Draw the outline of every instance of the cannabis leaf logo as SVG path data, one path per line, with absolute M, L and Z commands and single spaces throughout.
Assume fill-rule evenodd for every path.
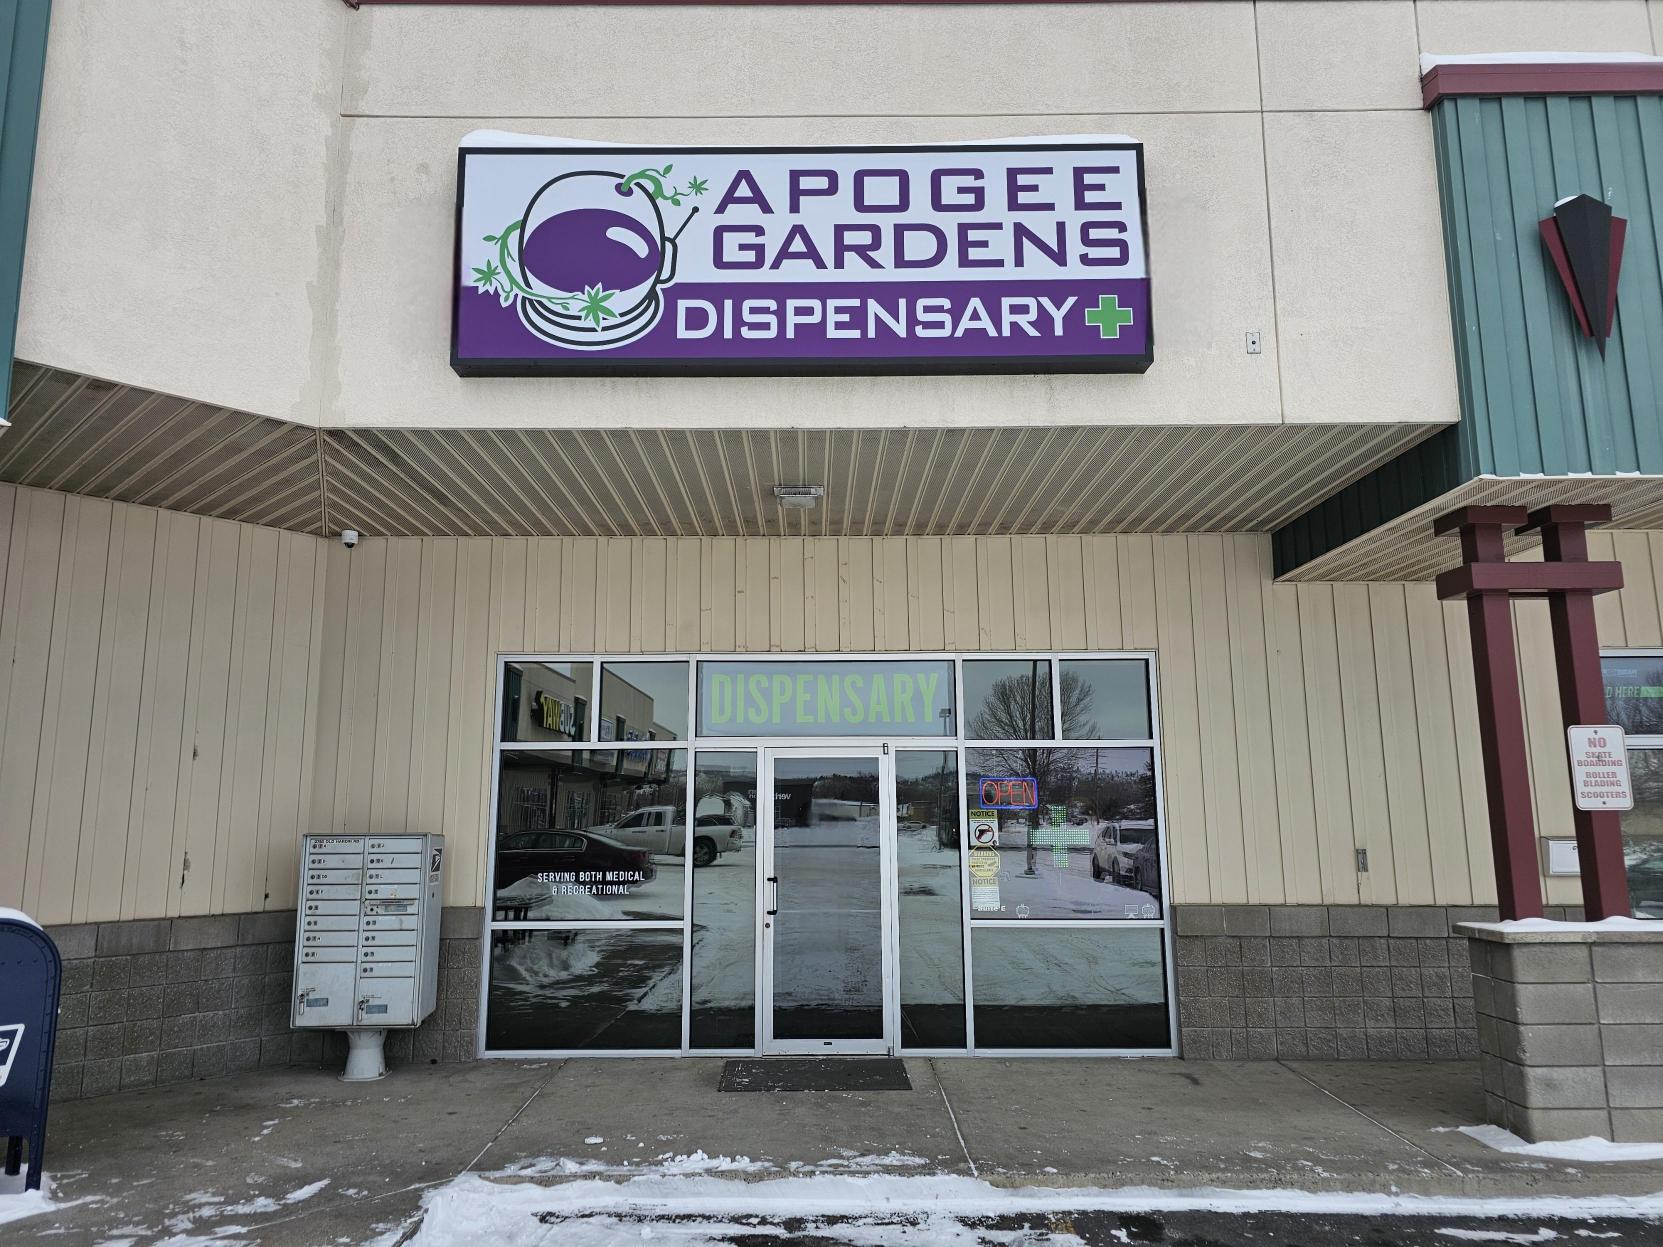
M 501 271 L 494 260 L 488 260 L 486 266 L 473 268 L 475 286 L 479 291 L 488 293 L 493 291 L 502 275 Z M 492 238 L 486 241 L 494 241 Z
M 689 181 L 687 189 L 687 193 L 695 197 L 701 196 L 705 192 L 708 187 L 708 180 L 697 177 L 693 177 Z
M 606 305 L 616 292 L 612 291 L 604 291 L 597 285 L 588 287 L 584 290 L 579 310 L 580 318 L 588 320 L 598 329 L 604 319 L 617 318 L 617 313 Z

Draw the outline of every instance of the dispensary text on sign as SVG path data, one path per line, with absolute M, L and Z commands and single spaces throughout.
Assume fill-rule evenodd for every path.
M 476 133 L 461 148 L 453 365 L 463 373 L 655 371 L 1143 371 L 1152 359 L 1141 145 L 1120 136 L 959 146 L 781 149 L 560 146 L 558 142 Z

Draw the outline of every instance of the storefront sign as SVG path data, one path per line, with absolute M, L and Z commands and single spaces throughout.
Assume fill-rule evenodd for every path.
M 972 847 L 997 848 L 999 843 L 999 827 L 997 813 L 991 810 L 973 809 L 969 811 L 970 829 L 970 843 Z
M 951 736 L 955 731 L 952 715 L 953 673 L 952 662 L 936 660 L 851 660 L 818 662 L 708 661 L 699 662 L 699 734 L 703 736 Z
M 1575 805 L 1579 810 L 1631 810 L 1634 803 L 1624 732 L 1620 727 L 1609 725 L 1580 725 L 1567 728 Z
M 983 808 L 991 810 L 1028 810 L 1038 808 L 1037 780 L 1032 777 L 982 777 L 979 781 L 980 803 Z
M 1153 359 L 1141 144 L 1119 136 L 920 146 L 802 148 L 620 147 L 476 132 L 460 148 L 452 364 L 463 375 L 654 373 L 1069 372 L 1144 371 Z

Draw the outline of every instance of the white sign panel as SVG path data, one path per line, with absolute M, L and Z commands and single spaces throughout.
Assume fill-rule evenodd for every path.
M 1633 794 L 1623 729 L 1612 725 L 1578 725 L 1567 728 L 1575 808 L 1586 811 L 1605 810 L 1629 810 L 1633 808 Z

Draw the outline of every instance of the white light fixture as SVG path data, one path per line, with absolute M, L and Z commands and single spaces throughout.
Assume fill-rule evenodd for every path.
M 785 485 L 775 484 L 774 491 L 776 498 L 782 506 L 795 509 L 814 509 L 824 495 L 824 487 L 819 485 Z

